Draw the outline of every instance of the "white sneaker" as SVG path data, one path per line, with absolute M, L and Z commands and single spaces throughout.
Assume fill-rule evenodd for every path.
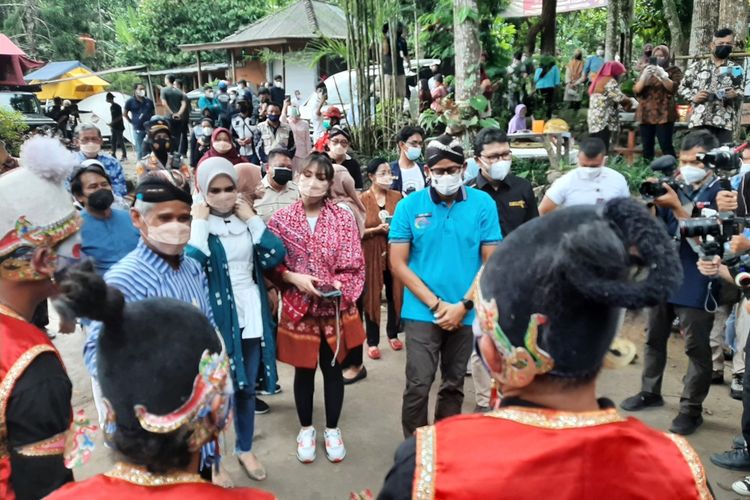
M 328 460 L 334 463 L 340 462 L 346 457 L 346 450 L 342 438 L 341 430 L 338 428 L 332 429 L 326 428 L 324 433 L 326 453 Z
M 316 432 L 313 426 L 308 428 L 302 428 L 297 437 L 297 457 L 300 462 L 305 463 L 312 463 L 316 457 Z

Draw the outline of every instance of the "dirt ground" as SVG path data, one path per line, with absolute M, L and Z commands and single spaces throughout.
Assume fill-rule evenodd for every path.
M 236 484 L 260 487 L 276 494 L 279 499 L 347 499 L 350 492 L 368 488 L 377 493 L 392 462 L 394 451 L 402 440 L 400 418 L 401 397 L 404 385 L 404 351 L 394 352 L 382 344 L 383 359 L 377 361 L 367 360 L 368 378 L 347 388 L 343 414 L 340 422 L 348 453 L 344 462 L 334 465 L 327 461 L 321 444 L 314 464 L 304 465 L 296 460 L 296 435 L 299 429 L 292 394 L 292 369 L 286 365 L 279 365 L 282 394 L 264 398 L 271 406 L 271 412 L 256 418 L 255 452 L 268 471 L 268 479 L 260 483 L 253 482 L 243 474 L 232 454 L 225 456 L 228 470 Z M 704 425 L 693 435 L 688 438 L 703 460 L 712 487 L 719 500 L 741 498 L 730 490 L 731 483 L 743 474 L 714 467 L 709 460 L 709 454 L 727 449 L 733 435 L 739 432 L 741 403 L 729 398 L 727 384 L 713 386 L 704 406 Z M 657 429 L 667 429 L 678 408 L 681 381 L 686 365 L 682 339 L 674 335 L 670 341 L 670 355 L 664 382 L 665 407 L 643 412 L 637 416 Z M 61 351 L 74 386 L 73 408 L 83 408 L 92 419 L 96 415 L 88 376 L 82 361 L 82 333 L 59 335 L 54 342 Z M 617 371 L 605 370 L 600 377 L 599 393 L 617 402 L 638 391 L 642 365 L 639 358 L 635 363 Z M 78 480 L 109 470 L 112 464 L 111 452 L 97 438 L 97 447 L 90 462 L 75 472 Z M 644 337 L 643 315 L 629 315 L 623 328 L 623 335 L 637 342 L 641 356 Z M 322 396 L 322 376 L 317 376 L 314 422 L 321 438 L 324 419 Z M 464 411 L 469 413 L 474 407 L 472 378 L 466 377 Z M 234 443 L 234 433 L 231 429 L 226 432 L 227 449 L 231 449 Z M 725 370 L 727 383 L 731 373 L 728 365 Z

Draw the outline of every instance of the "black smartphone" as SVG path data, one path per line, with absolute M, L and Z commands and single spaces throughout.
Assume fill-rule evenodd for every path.
M 330 285 L 322 285 L 317 288 L 323 298 L 336 298 L 342 296 L 342 292 L 338 289 L 337 289 Z
M 657 65 L 657 58 L 654 56 L 650 56 L 648 60 L 649 65 Z

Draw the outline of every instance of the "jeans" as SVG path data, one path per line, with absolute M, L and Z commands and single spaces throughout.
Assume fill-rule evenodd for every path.
M 252 447 L 254 428 L 256 398 L 255 393 L 255 388 L 253 384 L 251 384 L 240 390 L 235 390 L 235 422 L 236 440 L 235 453 L 245 453 L 251 451 Z M 241 344 L 244 363 L 244 367 L 248 381 L 254 381 L 257 375 L 261 352 L 261 338 L 254 338 L 252 339 L 242 339 Z
M 134 145 L 136 153 L 136 159 L 139 160 L 145 156 L 143 148 L 143 144 L 146 134 L 145 130 L 134 130 L 134 137 L 135 145 Z
M 463 326 L 455 331 L 445 331 L 435 324 L 428 322 L 405 320 L 406 352 L 406 387 L 403 395 L 402 412 L 402 421 L 403 433 L 406 438 L 411 437 L 416 429 L 428 424 L 428 407 L 429 393 L 439 365 L 441 372 L 441 383 L 438 393 L 435 411 L 435 421 L 455 415 L 460 414 L 464 396 L 463 388 L 467 365 L 473 348 L 473 336 L 471 327 Z
M 646 124 L 639 125 L 643 151 L 643 158 L 647 160 L 653 159 L 655 155 L 655 149 L 656 139 L 658 139 L 662 154 L 676 156 L 673 143 L 674 123 L 667 123 L 658 125 Z
M 680 412 L 692 416 L 699 416 L 702 412 L 702 404 L 709 391 L 712 373 L 710 338 L 714 315 L 703 310 L 677 306 L 663 302 L 649 310 L 649 320 L 644 355 L 644 367 L 642 377 L 642 391 L 661 395 L 662 380 L 667 358 L 667 343 L 670 335 L 672 322 L 676 315 L 679 319 L 681 328 L 685 331 L 685 351 L 689 359 L 688 370 L 684 380 L 684 385 L 680 401 Z

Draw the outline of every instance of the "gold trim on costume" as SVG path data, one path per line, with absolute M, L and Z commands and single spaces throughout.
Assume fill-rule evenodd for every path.
M 0 303 L 0 314 L 5 315 L 12 318 L 23 321 L 26 321 L 23 317 L 10 307 Z
M 484 414 L 488 417 L 504 419 L 531 426 L 550 429 L 563 429 L 588 427 L 626 421 L 614 408 L 603 410 L 587 412 L 567 412 L 533 408 L 508 407 L 498 409 Z
M 65 431 L 49 438 L 38 442 L 29 444 L 16 448 L 17 453 L 24 456 L 31 456 L 35 457 L 40 456 L 64 455 L 66 440 L 68 432 Z
M 707 485 L 707 478 L 702 464 L 696 452 L 684 437 L 671 433 L 665 432 L 664 434 L 675 444 L 681 453 L 688 465 L 695 481 L 696 490 L 701 500 L 712 500 L 713 498 Z
M 435 431 L 435 426 L 425 426 L 416 430 L 416 466 L 413 487 L 412 498 L 416 500 L 432 500 L 435 496 Z
M 149 472 L 143 468 L 120 462 L 118 462 L 115 467 L 104 475 L 111 478 L 121 480 L 141 486 L 156 487 L 178 484 L 197 483 L 207 483 L 198 474 L 183 472 L 178 472 L 159 474 Z
M 38 355 L 44 352 L 55 352 L 55 348 L 49 345 L 41 344 L 29 349 L 20 356 L 11 367 L 0 383 L 0 458 L 9 455 L 7 444 L 7 430 L 5 422 L 7 405 L 11 390 L 18 378 Z

